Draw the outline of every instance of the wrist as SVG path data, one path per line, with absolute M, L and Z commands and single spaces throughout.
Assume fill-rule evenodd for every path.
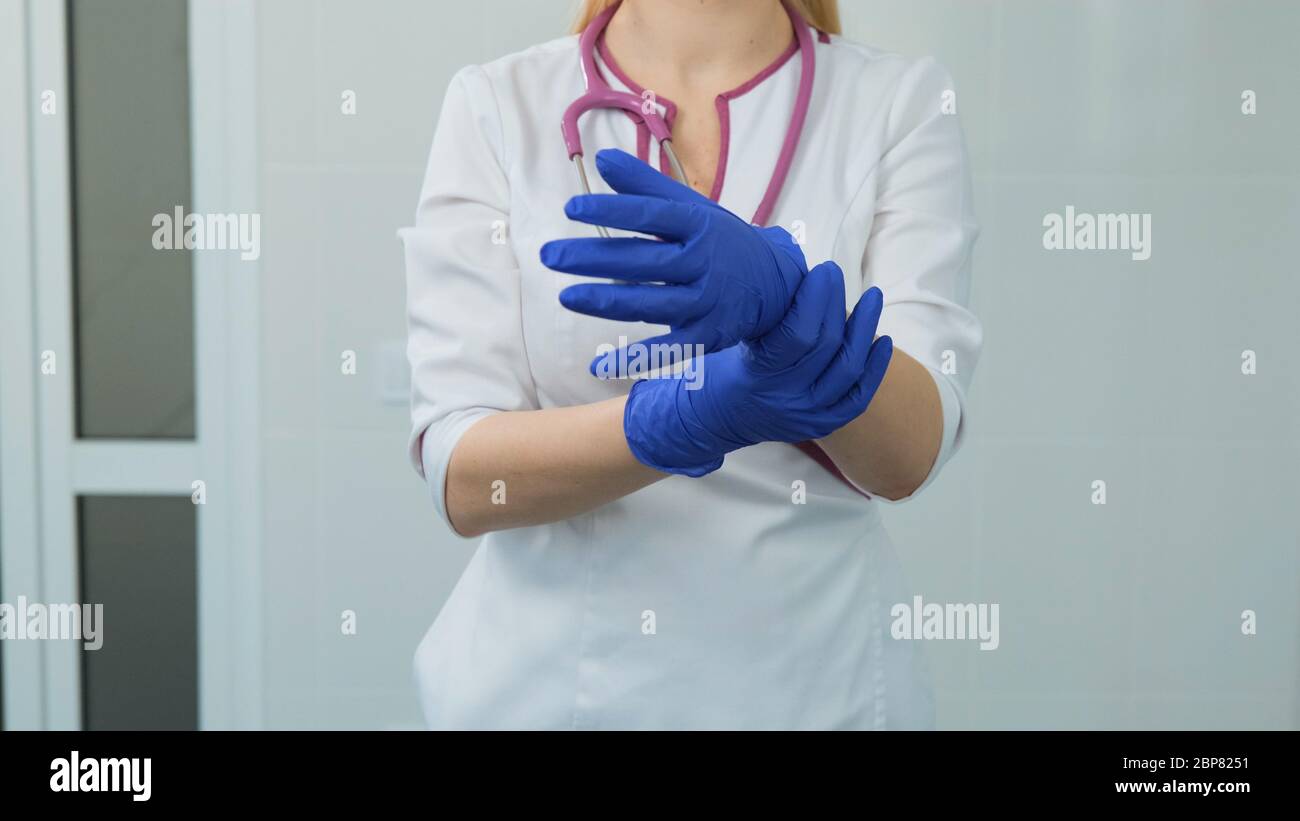
M 679 379 L 643 379 L 637 381 L 628 395 L 624 409 L 624 434 L 630 451 L 639 462 L 662 472 L 698 478 L 722 467 L 724 455 L 700 440 L 698 426 L 689 425 L 682 412 L 690 413 L 689 403 L 680 402 L 685 383 Z

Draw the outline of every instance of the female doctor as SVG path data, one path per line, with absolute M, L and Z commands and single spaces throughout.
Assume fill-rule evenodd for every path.
M 575 35 L 458 72 L 447 90 L 413 227 L 405 229 L 413 422 L 410 457 L 428 483 L 437 513 L 459 536 L 484 538 L 415 656 L 425 718 L 436 728 L 901 728 L 930 726 L 933 708 L 912 644 L 890 638 L 890 607 L 908 595 L 880 515 L 880 502 L 906 499 L 931 481 L 958 444 L 966 389 L 981 345 L 981 327 L 966 306 L 976 229 L 960 125 L 945 109 L 953 82 L 932 60 L 910 60 L 839 38 L 835 0 L 587 0 Z M 696 354 L 687 363 L 654 352 Z

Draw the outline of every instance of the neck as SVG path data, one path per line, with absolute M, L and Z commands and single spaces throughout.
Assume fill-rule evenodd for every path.
M 739 76 L 733 84 L 739 84 L 772 62 L 789 46 L 793 33 L 789 18 L 779 0 L 624 0 L 610 21 L 605 34 L 607 44 L 625 70 L 633 77 L 656 77 L 692 82 L 728 82 Z

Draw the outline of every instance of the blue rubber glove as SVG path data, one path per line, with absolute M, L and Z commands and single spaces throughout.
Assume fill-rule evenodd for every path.
M 624 282 L 579 284 L 564 289 L 558 297 L 566 308 L 580 313 L 621 321 L 638 321 L 671 326 L 671 332 L 643 340 L 638 345 L 702 345 L 704 354 L 762 335 L 781 322 L 808 267 L 800 248 L 782 227 L 758 228 L 622 150 L 606 149 L 596 155 L 596 169 L 617 194 L 576 195 L 566 203 L 565 214 L 572 220 L 658 236 L 663 240 L 625 237 L 560 239 L 546 243 L 540 250 L 541 262 L 556 271 Z M 590 371 L 622 376 L 633 375 L 602 367 L 598 355 Z M 629 361 L 617 351 L 605 356 L 618 356 L 612 363 Z
M 884 376 L 892 354 L 892 341 L 887 335 L 873 342 L 882 307 L 882 295 L 878 287 L 867 290 L 846 322 L 842 271 L 832 261 L 816 266 L 804 279 L 783 322 L 762 337 L 704 357 L 698 389 L 682 378 L 639 379 L 628 396 L 623 427 L 633 455 L 642 463 L 665 472 L 699 477 L 719 468 L 726 453 L 764 441 L 799 442 L 825 437 L 865 412 Z

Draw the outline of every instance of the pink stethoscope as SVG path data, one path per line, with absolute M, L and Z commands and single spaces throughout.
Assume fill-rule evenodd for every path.
M 562 119 L 561 130 L 569 158 L 574 162 L 583 193 L 592 193 L 583 161 L 583 150 L 578 125 L 581 115 L 593 109 L 622 109 L 642 121 L 667 158 L 674 177 L 686 185 L 686 176 L 673 149 L 670 128 L 653 103 L 633 93 L 617 91 L 609 86 L 596 66 L 595 55 L 597 42 L 620 4 L 614 3 L 593 19 L 582 33 L 579 44 L 580 61 L 586 92 L 567 107 Z M 790 168 L 803 128 L 812 93 L 815 70 L 814 45 L 807 25 L 789 3 L 783 3 L 795 33 L 801 58 L 801 75 L 793 112 L 775 168 L 764 195 L 751 221 L 762 227 L 771 215 Z M 608 236 L 607 230 L 602 226 L 597 227 L 602 236 Z

